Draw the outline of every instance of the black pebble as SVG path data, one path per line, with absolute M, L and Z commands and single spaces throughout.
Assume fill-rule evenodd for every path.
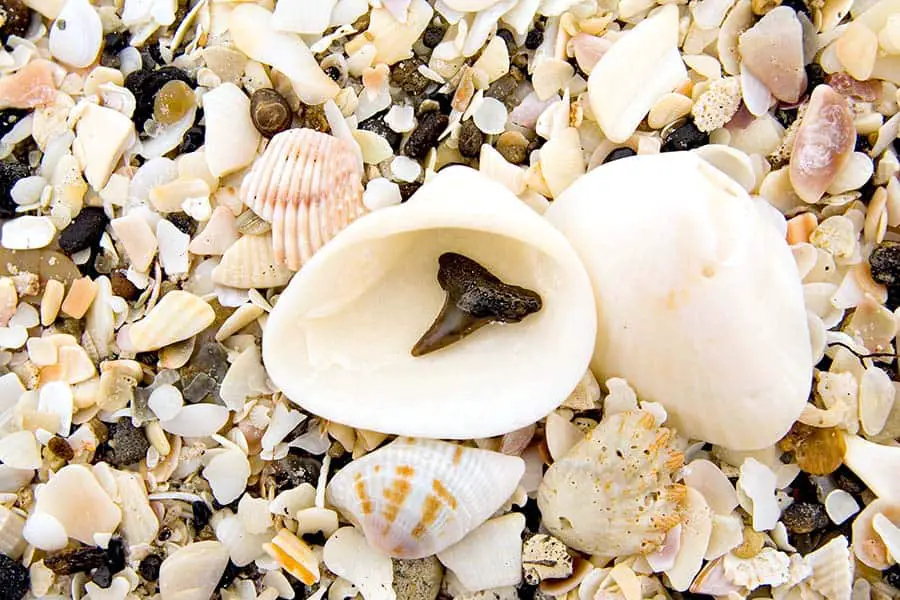
M 630 148 L 626 147 L 617 148 L 610 152 L 604 160 L 603 164 L 611 162 L 636 155 L 637 153 Z
M 505 29 L 498 30 L 496 35 L 502 39 L 503 39 L 506 44 L 508 51 L 512 52 L 516 48 L 516 44 L 515 39 L 513 35 L 509 30 Z
M 30 24 L 31 16 L 29 8 L 20 0 L 3 0 L 0 4 L 0 15 L 2 22 L 0 26 L 0 39 L 5 45 L 10 35 L 15 35 L 20 37 L 24 37 Z
M 140 290 L 127 278 L 126 271 L 118 270 L 110 273 L 110 278 L 113 294 L 121 297 L 128 301 L 135 300 L 140 296 Z
M 543 31 L 536 29 L 532 29 L 527 35 L 525 43 L 525 47 L 529 50 L 535 50 L 543 43 L 544 35 Z
M 11 108 L 0 111 L 0 137 L 4 136 L 23 118 L 29 114 L 29 110 L 19 109 L 13 109 Z
M 432 49 L 436 47 L 442 41 L 445 31 L 442 27 L 436 26 L 429 26 L 425 31 L 422 37 L 422 42 L 427 48 Z
M 891 567 L 884 571 L 882 576 L 885 583 L 895 588 L 900 589 L 900 565 L 894 563 Z
M 212 511 L 206 503 L 202 501 L 195 501 L 191 503 L 194 526 L 196 531 L 199 531 L 205 527 L 209 522 L 212 515 Z
M 107 589 L 110 587 L 112 580 L 112 573 L 110 568 L 106 565 L 100 565 L 92 574 L 91 579 L 97 586 L 103 589 Z
M 27 594 L 30 584 L 29 571 L 18 562 L 3 554 L 0 554 L 0 600 L 20 600 Z
M 438 103 L 441 113 L 448 114 L 452 111 L 452 95 L 448 93 L 435 92 L 426 98 Z
M 0 218 L 11 218 L 16 215 L 15 211 L 18 205 L 13 200 L 11 196 L 11 191 L 17 181 L 22 178 L 31 175 L 30 170 L 26 165 L 9 161 L 0 161 Z
M 107 225 L 109 220 L 103 209 L 98 207 L 85 207 L 59 235 L 59 247 L 65 254 L 70 255 L 85 249 L 97 246 Z
M 125 543 L 123 539 L 119 537 L 113 537 L 108 544 L 106 552 L 106 563 L 113 575 L 126 568 L 126 562 Z
M 58 575 L 69 575 L 80 572 L 87 572 L 106 564 L 107 558 L 106 551 L 98 547 L 82 547 L 77 549 L 55 553 L 47 556 L 44 560 L 45 566 Z
M 383 137 L 389 144 L 394 151 L 398 150 L 402 139 L 402 135 L 394 131 L 387 126 L 383 119 L 383 115 L 376 115 L 367 119 L 358 125 L 359 129 L 369 131 Z
M 520 507 L 516 506 L 512 508 L 515 512 L 519 512 L 523 514 L 526 520 L 525 531 L 534 535 L 539 532 L 541 518 L 541 514 L 536 501 L 534 498 L 528 498 L 524 506 Z
M 812 63 L 806 66 L 806 72 L 808 81 L 807 90 L 810 94 L 817 86 L 825 83 L 826 74 L 823 68 L 818 63 Z
M 120 68 L 120 63 L 119 54 L 124 48 L 128 46 L 128 42 L 125 32 L 110 32 L 104 38 L 104 44 L 101 56 L 101 65 L 112 68 Z
M 890 286 L 894 286 L 900 284 L 900 243 L 891 241 L 885 241 L 878 245 L 871 253 L 869 259 L 873 278 L 878 282 Z
M 685 151 L 697 148 L 707 144 L 709 140 L 708 134 L 700 131 L 692 120 L 687 122 L 671 131 L 662 146 L 661 152 L 681 151 Z
M 150 582 L 158 580 L 162 560 L 158 554 L 149 554 L 139 563 L 138 572 L 141 577 Z
M 469 119 L 462 124 L 459 135 L 458 146 L 459 151 L 463 156 L 473 158 L 479 156 L 484 139 L 484 135 L 478 128 L 473 120 Z
M 303 483 L 308 483 L 316 487 L 321 469 L 321 462 L 313 457 L 301 456 L 290 452 L 287 456 L 272 463 L 273 474 L 277 492 L 284 490 L 297 487 Z
M 111 430 L 108 444 L 110 449 L 107 458 L 113 466 L 120 467 L 132 464 L 143 460 L 150 445 L 144 433 L 143 429 L 134 427 L 129 418 L 122 418 L 115 424 L 110 426 Z
M 778 108 L 775 112 L 775 118 L 783 127 L 787 128 L 797 119 L 798 113 L 797 109 L 792 109 Z
M 205 132 L 204 128 L 196 125 L 187 131 L 178 149 L 179 154 L 183 154 L 193 152 L 199 149 L 204 144 Z
M 872 147 L 867 136 L 863 135 L 857 135 L 854 151 L 868 153 Z
M 834 472 L 832 476 L 837 487 L 851 494 L 860 494 L 866 489 L 866 485 L 852 472 L 846 466 L 842 465 Z
M 439 136 L 446 128 L 449 123 L 449 119 L 446 115 L 433 111 L 425 114 L 420 120 L 419 124 L 411 134 L 405 146 L 405 154 L 411 158 L 424 159 L 431 148 L 437 144 Z
M 331 65 L 323 71 L 334 81 L 339 81 L 342 75 L 341 70 L 337 66 Z
M 405 202 L 414 194 L 419 190 L 422 184 L 418 182 L 400 182 L 399 185 L 401 196 L 401 202 Z
M 169 213 L 166 218 L 182 232 L 192 237 L 196 233 L 198 225 L 195 220 L 184 212 Z
M 135 95 L 136 107 L 132 119 L 139 132 L 143 130 L 144 122 L 152 117 L 155 97 L 161 88 L 169 81 L 180 80 L 192 87 L 194 82 L 187 73 L 175 67 L 167 66 L 154 71 L 146 70 L 136 71 L 128 75 L 125 79 L 124 86 Z
M 793 534 L 807 534 L 824 528 L 829 525 L 830 520 L 825 509 L 824 505 L 816 503 L 800 502 L 795 502 L 786 508 L 782 514 L 782 521 L 785 525 L 788 531 Z
M 324 546 L 326 542 L 326 538 L 322 532 L 311 533 L 302 535 L 302 540 L 310 545 L 315 545 Z

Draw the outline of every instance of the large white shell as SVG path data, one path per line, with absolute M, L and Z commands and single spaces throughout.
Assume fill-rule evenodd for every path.
M 525 464 L 520 458 L 439 441 L 402 438 L 351 463 L 336 474 L 327 488 L 327 501 L 339 509 L 346 517 L 361 527 L 371 545 L 394 557 L 405 558 L 422 558 L 439 552 L 457 542 L 491 516 L 512 494 L 524 473 Z
M 406 203 L 367 214 L 348 226 L 314 256 L 293 279 L 269 316 L 263 346 L 264 363 L 272 380 L 288 397 L 316 415 L 358 428 L 410 436 L 469 439 L 502 434 L 535 422 L 563 402 L 582 378 L 593 347 L 595 312 L 590 286 L 580 261 L 561 235 L 501 185 L 466 167 L 447 167 Z M 438 256 L 452 250 L 474 259 L 504 281 L 536 291 L 543 299 L 543 308 L 520 323 L 488 326 L 444 349 L 414 359 L 410 350 L 439 313 L 445 295 L 436 281 Z
M 344 140 L 309 129 L 291 129 L 274 136 L 263 154 L 243 181 L 241 192 L 242 201 L 260 216 L 272 224 L 272 236 L 276 260 L 286 263 L 290 269 L 296 270 L 337 233 L 367 211 L 362 201 L 362 167 L 352 147 Z
M 669 423 L 683 435 L 742 450 L 765 448 L 781 438 L 803 410 L 811 386 L 812 358 L 801 285 L 793 258 L 782 234 L 772 224 L 771 207 L 754 203 L 741 186 L 692 153 L 669 153 L 628 158 L 601 166 L 582 178 L 552 204 L 545 216 L 569 238 L 588 269 L 595 291 L 599 320 L 592 368 L 599 378 L 625 377 L 643 399 L 661 402 L 669 413 Z
M 209 600 L 227 565 L 229 556 L 227 548 L 218 541 L 203 541 L 187 545 L 170 554 L 162 563 L 159 575 L 159 586 L 162 600 Z

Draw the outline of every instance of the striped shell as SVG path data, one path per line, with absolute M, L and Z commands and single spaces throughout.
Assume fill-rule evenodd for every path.
M 297 271 L 312 255 L 347 225 L 366 212 L 362 199 L 362 169 L 357 155 L 347 142 L 330 135 L 307 129 L 290 129 L 273 137 L 265 151 L 242 182 L 241 200 L 261 217 L 272 224 L 273 241 L 276 259 Z
M 673 446 L 673 431 L 657 425 L 653 416 L 645 411 L 629 411 L 608 416 L 594 429 L 589 437 L 575 445 L 563 458 L 553 463 L 546 473 L 538 492 L 538 503 L 544 524 L 551 533 L 576 550 L 607 556 L 618 556 L 652 552 L 662 545 L 667 531 L 680 523 L 683 517 L 687 487 L 672 483 L 672 474 L 683 465 L 683 454 Z
M 220 285 L 244 289 L 277 287 L 287 284 L 293 273 L 274 256 L 272 245 L 272 237 L 268 234 L 263 235 L 245 235 L 229 247 L 212 273 L 212 281 Z
M 133 324 L 128 331 L 130 349 L 136 352 L 144 352 L 161 348 L 189 338 L 202 331 L 214 321 L 215 313 L 212 307 L 200 297 L 185 291 L 173 290 L 165 295 L 151 311 L 142 319 Z
M 512 495 L 524 472 L 524 461 L 520 458 L 440 441 L 400 438 L 394 442 L 351 463 L 335 475 L 327 488 L 328 500 L 350 520 L 361 527 L 370 544 L 397 558 L 414 559 L 432 555 L 456 543 L 491 516 Z

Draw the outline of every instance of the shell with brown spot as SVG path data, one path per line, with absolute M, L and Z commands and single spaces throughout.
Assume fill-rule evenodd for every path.
M 361 528 L 371 545 L 394 557 L 408 559 L 422 558 L 439 552 L 457 542 L 491 516 L 512 495 L 524 472 L 525 465 L 521 458 L 440 441 L 401 438 L 349 464 L 335 475 L 327 489 L 327 501 L 341 511 L 346 518 Z

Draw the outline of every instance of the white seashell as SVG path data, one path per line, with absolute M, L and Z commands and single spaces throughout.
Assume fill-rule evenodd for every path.
M 804 557 L 808 565 L 812 567 L 813 575 L 806 580 L 812 590 L 829 600 L 850 600 L 854 576 L 854 563 L 849 550 L 847 538 L 843 536 L 837 536 L 825 545 Z
M 738 512 L 734 512 L 726 515 L 718 514 L 714 514 L 712 518 L 712 530 L 708 546 L 704 557 L 708 560 L 714 560 L 724 555 L 739 546 L 744 540 L 744 523 Z
M 22 533 L 24 540 L 36 548 L 48 551 L 60 550 L 66 547 L 68 543 L 68 536 L 64 527 L 55 517 L 45 513 L 32 513 L 26 522 Z
M 352 527 L 345 527 L 336 531 L 327 541 L 323 550 L 323 561 L 330 571 L 352 583 L 360 592 L 365 600 L 394 600 L 396 596 L 392 588 L 393 576 L 393 567 L 391 558 L 368 545 L 365 537 Z
M 567 418 L 555 411 L 546 416 L 545 429 L 545 437 L 548 451 L 552 459 L 559 460 L 564 456 L 579 442 L 583 440 L 585 436 L 580 429 L 576 426 Z
M 225 424 L 230 414 L 226 407 L 212 404 L 194 404 L 183 407 L 174 418 L 159 423 L 166 432 L 187 438 L 199 438 L 206 437 L 220 430 Z
M 617 143 L 625 142 L 632 134 L 653 105 L 661 96 L 672 91 L 683 80 L 687 78 L 687 73 L 678 51 L 678 11 L 676 7 L 664 6 L 625 34 L 603 55 L 594 67 L 589 77 L 590 104 L 597 121 L 607 138 Z
M 460 540 L 483 522 L 507 500 L 516 487 L 524 471 L 524 462 L 520 458 L 443 442 L 402 438 L 351 463 L 336 474 L 328 485 L 327 496 L 329 503 L 340 509 L 344 516 L 361 526 L 370 544 L 392 556 L 403 558 L 421 558 L 441 551 Z
M 215 498 L 221 504 L 228 504 L 239 498 L 244 491 L 251 472 L 249 461 L 243 453 L 234 449 L 229 449 L 213 457 L 203 471 L 203 476 L 209 483 Z
M 263 344 L 264 361 L 271 380 L 291 399 L 316 415 L 361 429 L 412 436 L 468 439 L 495 436 L 535 422 L 561 403 L 584 375 L 592 341 L 593 300 L 581 265 L 563 239 L 543 219 L 502 186 L 465 167 L 449 167 L 425 184 L 408 202 L 371 213 L 347 227 L 307 263 L 283 293 L 268 319 Z M 489 325 L 461 341 L 425 356 L 413 357 L 410 351 L 439 311 L 445 296 L 435 281 L 438 257 L 449 251 L 458 252 L 484 265 L 499 278 L 536 291 L 542 298 L 542 309 L 519 323 L 495 327 Z M 542 340 L 553 338 L 560 361 L 544 353 Z M 499 398 L 495 392 L 499 385 L 506 391 Z M 493 407 L 488 413 L 482 409 L 487 402 Z
M 718 144 L 709 144 L 692 151 L 730 177 L 748 192 L 752 192 L 756 185 L 756 179 L 751 158 L 745 153 L 729 146 Z
M 378 177 L 368 181 L 363 196 L 363 205 L 370 211 L 401 204 L 402 200 L 400 189 L 398 184 L 383 177 Z
M 248 235 L 243 236 L 225 252 L 221 261 L 212 272 L 212 281 L 217 284 L 235 288 L 267 288 L 285 285 L 294 273 L 276 259 L 271 233 L 258 236 Z
M 215 320 L 215 312 L 209 304 L 194 294 L 180 290 L 173 290 L 165 295 L 144 318 L 132 325 L 128 332 L 131 346 L 138 352 L 153 350 L 187 339 L 206 329 Z
M 236 225 L 234 213 L 228 207 L 220 205 L 216 207 L 205 227 L 191 242 L 189 246 L 189 251 L 194 254 L 205 255 L 221 255 L 240 238 Z
M 859 419 L 861 427 L 866 434 L 871 436 L 876 435 L 882 431 L 893 408 L 895 401 L 896 390 L 890 377 L 884 370 L 874 366 L 866 369 L 861 377 L 858 400 L 859 404 Z
M 473 112 L 473 120 L 479 130 L 488 135 L 496 135 L 504 132 L 508 117 L 505 105 L 495 98 L 484 98 L 479 104 L 477 109 Z
M 218 519 L 218 513 L 213 521 L 216 537 L 227 547 L 230 559 L 238 566 L 245 566 L 257 559 L 265 556 L 263 545 L 271 540 L 274 533 L 270 530 L 255 534 L 247 531 L 246 526 L 239 517 L 232 514 L 228 511 L 223 511 L 224 516 Z
M 336 512 L 329 509 L 315 507 L 311 507 L 298 511 L 296 514 L 298 525 L 297 535 L 321 532 L 327 539 L 339 528 L 338 516 Z
M 541 148 L 540 153 L 541 172 L 553 197 L 557 198 L 579 178 L 585 173 L 585 164 L 578 130 L 573 127 L 569 127 L 555 135 Z
M 122 510 L 123 517 L 120 530 L 130 546 L 137 546 L 141 544 L 151 544 L 157 537 L 159 529 L 159 520 L 150 505 L 144 481 L 138 473 L 125 472 L 116 470 L 115 474 L 120 506 Z
M 739 48 L 742 64 L 769 89 L 773 96 L 787 103 L 797 102 L 806 87 L 807 79 L 804 68 L 803 36 L 802 25 L 795 12 L 784 6 L 779 6 L 768 12 L 752 27 L 739 36 Z
M 159 580 L 159 587 L 162 600 L 209 600 L 227 566 L 229 555 L 224 545 L 217 541 L 204 541 L 190 544 L 176 550 L 165 559 L 160 567 Z
M 25 524 L 25 519 L 18 514 L 5 507 L 0 507 L 0 553 L 1 553 L 15 560 L 19 560 L 26 548 L 26 541 L 23 536 L 23 531 Z
M 286 490 L 277 495 L 269 506 L 270 511 L 274 514 L 293 518 L 300 511 L 314 506 L 315 496 L 316 490 L 310 483 L 302 483 L 299 487 Z
M 95 60 L 101 48 L 103 40 L 103 29 L 100 17 L 88 0 L 66 0 L 55 21 L 51 26 L 49 36 L 49 46 L 50 52 L 54 58 L 75 68 L 82 68 L 90 66 Z
M 752 521 L 755 531 L 766 531 L 772 529 L 780 517 L 781 511 L 775 496 L 776 482 L 776 475 L 768 466 L 751 457 L 747 457 L 740 467 L 740 476 L 737 483 L 737 490 L 752 501 Z
M 721 469 L 706 459 L 693 460 L 685 466 L 683 475 L 685 484 L 700 492 L 704 497 L 711 509 L 719 515 L 729 515 L 738 504 L 737 494 L 734 487 Z
M 681 545 L 673 567 L 665 572 L 674 590 L 681 591 L 687 590 L 702 567 L 703 559 L 707 550 L 712 531 L 712 513 L 702 495 L 698 492 L 688 487 L 685 502 L 685 513 L 682 528 Z
M 266 383 L 266 374 L 261 362 L 260 352 L 256 344 L 250 344 L 233 362 L 221 383 L 220 390 L 220 396 L 227 407 L 231 410 L 239 412 L 243 409 L 245 401 L 252 396 L 268 394 L 270 391 Z
M 757 449 L 771 445 L 786 433 L 807 403 L 812 367 L 806 312 L 795 262 L 781 232 L 771 225 L 770 208 L 754 203 L 738 184 L 690 152 L 630 157 L 596 168 L 572 186 L 550 206 L 545 216 L 572 242 L 590 272 L 599 308 L 599 329 L 591 368 L 602 380 L 613 375 L 626 378 L 644 400 L 660 402 L 668 411 L 670 424 L 683 435 L 738 449 Z M 751 295 L 743 291 L 750 281 L 767 282 Z M 605 189 L 604 198 L 598 202 L 595 190 Z M 756 332 L 752 339 L 744 335 L 749 329 Z
M 374 58 L 374 63 L 384 63 L 388 65 L 392 65 L 413 55 L 412 48 L 413 44 L 422 34 L 430 22 L 434 13 L 432 6 L 427 0 L 411 0 L 405 23 L 398 22 L 387 8 L 376 8 L 371 10 L 369 27 L 361 36 L 352 40 L 351 44 L 361 41 L 366 44 L 370 43 L 374 45 L 377 52 Z
M 682 466 L 683 456 L 672 444 L 673 434 L 669 429 L 658 427 L 652 414 L 641 411 L 616 413 L 607 417 L 594 428 L 590 436 L 574 446 L 571 451 L 549 468 L 538 491 L 538 502 L 546 528 L 572 548 L 589 553 L 617 556 L 652 552 L 664 542 L 666 533 L 681 522 L 685 487 L 671 483 L 674 472 Z
M 876 499 L 864 508 L 857 516 L 852 525 L 853 554 L 864 564 L 874 569 L 882 570 L 888 568 L 893 563 L 893 557 L 889 556 L 888 549 L 883 538 L 875 527 L 875 517 L 881 517 L 878 528 L 885 532 L 888 528 L 882 519 L 886 519 L 892 523 L 900 522 L 900 504 L 882 499 Z
M 42 466 L 41 449 L 33 433 L 27 430 L 7 434 L 0 438 L 0 459 L 5 465 L 17 469 L 38 469 Z
M 272 239 L 275 245 L 275 257 L 280 262 L 285 262 L 290 269 L 297 270 L 317 251 L 344 227 L 366 212 L 362 199 L 362 171 L 354 149 L 344 140 L 309 129 L 291 129 L 274 136 L 243 182 L 241 188 L 241 200 L 261 217 L 272 224 Z
M 184 405 L 183 397 L 180 391 L 172 385 L 165 384 L 157 387 L 151 392 L 148 402 L 148 406 L 158 418 L 162 421 L 170 420 L 176 417 Z
M 50 218 L 42 216 L 21 216 L 3 223 L 0 238 L 3 247 L 12 250 L 23 250 L 44 248 L 50 244 L 56 234 L 56 229 Z
M 303 34 L 322 34 L 328 28 L 332 12 L 337 0 L 321 0 L 316 2 L 303 4 L 286 0 L 281 0 L 276 3 L 271 20 L 272 26 L 279 31 L 285 31 Z
M 37 411 L 58 415 L 59 425 L 55 433 L 61 436 L 67 436 L 71 428 L 73 408 L 73 395 L 71 387 L 67 383 L 60 381 L 53 381 L 42 386 L 40 390 Z M 59 348 L 60 357 L 68 352 L 68 347 Z M 87 363 L 91 363 L 83 352 L 75 351 L 78 355 L 82 356 Z M 84 379 L 94 375 L 93 365 L 90 364 L 90 375 Z M 37 467 L 17 467 L 21 468 L 39 468 Z
M 522 581 L 522 532 L 525 526 L 525 517 L 520 513 L 511 513 L 485 522 L 456 544 L 438 553 L 438 557 L 442 564 L 453 572 L 465 588 L 472 592 L 507 586 L 517 586 Z
M 843 435 L 846 446 L 843 463 L 852 471 L 880 498 L 892 502 L 900 502 L 900 480 L 893 475 L 900 466 L 900 447 L 888 446 L 874 443 L 854 435 Z
M 217 178 L 238 170 L 250 164 L 256 156 L 261 136 L 253 124 L 250 114 L 250 101 L 241 89 L 231 83 L 225 83 L 204 94 L 203 99 L 206 127 L 204 140 L 206 161 L 211 174 Z M 240 7 L 257 8 L 251 5 L 244 4 Z
M 75 126 L 76 137 L 72 145 L 72 152 L 84 169 L 84 178 L 96 192 L 103 189 L 124 152 L 131 146 L 135 137 L 135 130 L 131 119 L 115 110 L 88 103 L 81 114 Z
M 296 34 L 277 30 L 274 15 L 264 7 L 254 3 L 242 3 L 231 11 L 228 28 L 237 49 L 255 61 L 271 66 L 283 74 L 290 80 L 294 91 L 303 103 L 310 105 L 317 105 L 335 97 L 340 90 L 339 86 L 323 72 L 314 56 L 301 37 Z M 281 0 L 278 4 L 298 4 L 289 0 Z M 306 12 L 308 7 L 304 6 L 300 12 Z M 249 120 L 249 109 L 245 116 Z
M 168 220 L 162 219 L 157 223 L 156 236 L 158 243 L 160 265 L 167 275 L 178 275 L 188 273 L 190 262 L 188 254 L 188 248 L 190 241 L 189 235 L 183 232 Z
M 836 524 L 841 524 L 849 518 L 860 511 L 860 506 L 850 493 L 840 489 L 834 489 L 827 495 L 824 503 L 826 511 L 830 519 Z

